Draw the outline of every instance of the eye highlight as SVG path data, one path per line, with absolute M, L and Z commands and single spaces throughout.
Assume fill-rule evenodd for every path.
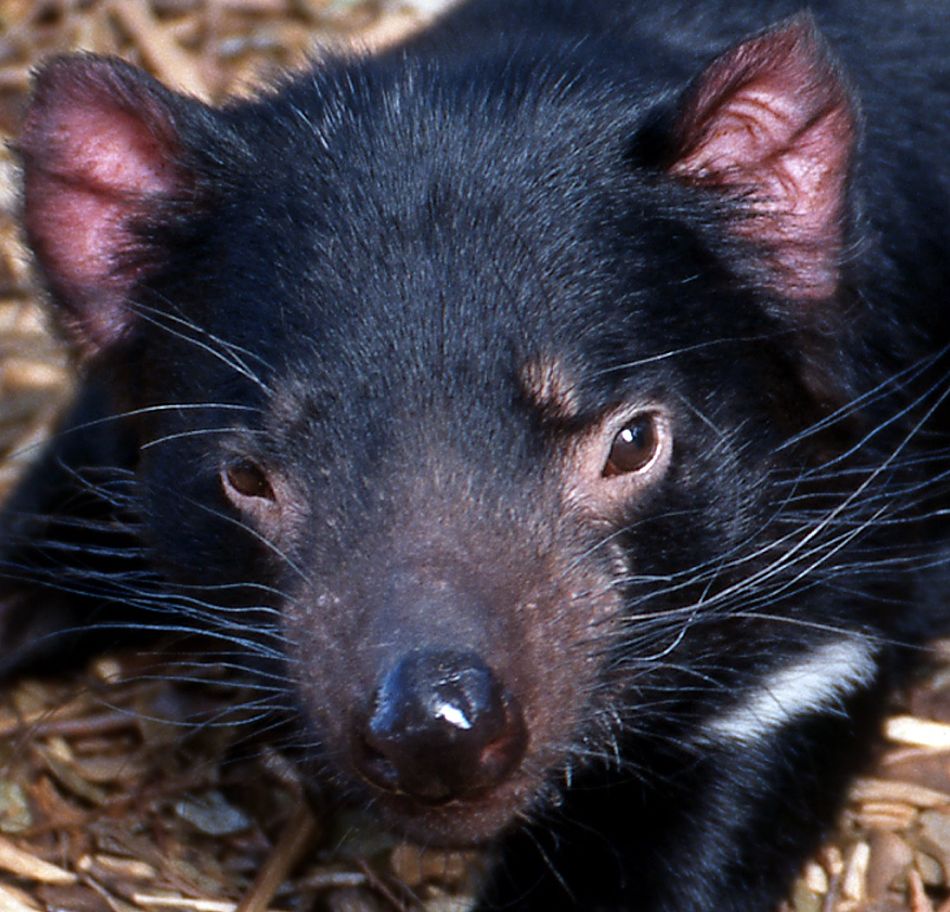
M 652 413 L 644 413 L 636 416 L 617 432 L 614 438 L 602 473 L 605 478 L 641 471 L 652 462 L 657 453 L 659 442 L 659 434 L 656 416 Z
M 249 460 L 240 460 L 222 469 L 222 480 L 227 493 L 234 493 L 241 498 L 254 498 L 275 501 L 275 494 L 265 471 L 257 464 Z

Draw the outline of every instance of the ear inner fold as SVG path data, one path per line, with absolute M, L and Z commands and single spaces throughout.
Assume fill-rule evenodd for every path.
M 19 147 L 24 167 L 24 220 L 28 237 L 66 325 L 87 355 L 113 343 L 125 333 L 132 319 L 128 297 L 136 281 L 160 254 L 146 241 L 142 225 L 188 189 L 188 179 L 179 164 L 181 143 L 175 128 L 175 104 L 178 99 L 145 74 L 119 61 L 88 56 L 59 58 L 46 66 L 37 77 L 34 95 L 25 120 Z
M 815 300 L 833 296 L 838 283 L 838 270 L 844 243 L 848 176 L 857 129 L 856 116 L 850 94 L 810 16 L 805 13 L 730 50 L 709 66 L 687 93 L 677 123 L 677 156 L 670 169 L 672 175 L 692 184 L 721 189 L 744 199 L 749 215 L 736 223 L 736 231 L 767 250 L 774 288 L 790 299 Z

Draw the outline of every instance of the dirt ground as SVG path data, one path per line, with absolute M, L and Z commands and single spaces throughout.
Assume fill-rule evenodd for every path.
M 0 692 L 0 912 L 213 912 L 418 910 L 460 912 L 468 908 L 486 859 L 479 853 L 427 851 L 401 843 L 353 813 L 320 813 L 305 802 L 294 770 L 277 752 L 247 738 L 247 725 L 218 724 L 244 697 L 211 667 L 204 683 L 176 683 L 150 674 L 139 656 L 109 655 L 63 680 L 23 680 Z M 50 53 L 79 49 L 118 54 L 144 66 L 168 83 L 210 100 L 247 92 L 279 68 L 302 65 L 309 54 L 352 41 L 370 48 L 393 41 L 433 16 L 446 0 L 410 3 L 338 0 L 0 0 L 0 141 L 13 141 L 28 89 L 30 68 Z M 804 870 L 783 912 L 950 912 L 950 643 L 937 644 L 932 672 L 894 703 L 874 765 L 855 785 L 836 832 Z M 0 149 L 0 497 L 34 455 L 71 391 L 72 373 L 68 356 L 47 331 L 17 232 L 16 168 L 10 149 Z

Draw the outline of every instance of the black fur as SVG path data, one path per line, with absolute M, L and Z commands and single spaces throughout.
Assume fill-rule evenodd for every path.
M 811 10 L 830 51 L 790 1 L 635 4 L 618 0 L 473 0 L 426 33 L 374 59 L 333 60 L 261 97 L 216 111 L 163 90 L 141 72 L 97 58 L 61 58 L 42 72 L 23 138 L 26 226 L 61 322 L 86 362 L 87 392 L 5 514 L 0 627 L 8 672 L 75 640 L 37 635 L 59 626 L 91 624 L 96 649 L 124 627 L 203 633 L 267 689 L 273 712 L 296 720 L 292 749 L 307 770 L 418 839 L 454 843 L 499 839 L 503 852 L 482 908 L 748 912 L 772 908 L 828 822 L 879 721 L 885 695 L 947 621 L 950 363 L 947 22 L 930 4 L 815 2 Z M 392 664 L 422 648 L 478 655 L 523 713 L 529 741 L 522 765 L 494 787 L 438 805 L 391 793 L 363 775 L 352 745 Z M 763 188 L 717 163 L 696 165 L 695 149 L 717 141 L 702 101 L 722 61 L 755 36 L 819 77 L 814 111 L 788 143 L 818 124 L 819 142 L 841 157 L 840 210 L 818 236 L 762 209 Z M 125 126 L 143 164 L 131 187 L 57 150 L 61 133 L 92 134 L 78 103 Z M 856 663 L 778 721 L 735 721 L 756 696 L 816 655 Z M 610 475 L 604 463 L 617 430 L 644 413 L 659 417 L 668 466 Z M 54 209 L 79 186 L 73 205 L 108 213 L 98 274 L 72 250 Z M 228 488 L 228 470 L 250 466 L 249 495 Z M 57 613 L 36 619 L 31 606 L 54 601 Z

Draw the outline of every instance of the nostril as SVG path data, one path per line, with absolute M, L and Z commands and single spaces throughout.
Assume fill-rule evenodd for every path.
M 357 767 L 367 780 L 373 784 L 387 791 L 397 791 L 399 787 L 399 773 L 396 766 L 385 753 L 374 745 L 371 738 L 361 725 L 357 725 L 354 733 L 353 748 Z
M 478 758 L 477 779 L 490 784 L 504 779 L 523 757 L 528 741 L 527 729 L 519 706 L 512 696 L 505 701 L 504 720 L 499 734 L 488 742 L 482 749 Z

